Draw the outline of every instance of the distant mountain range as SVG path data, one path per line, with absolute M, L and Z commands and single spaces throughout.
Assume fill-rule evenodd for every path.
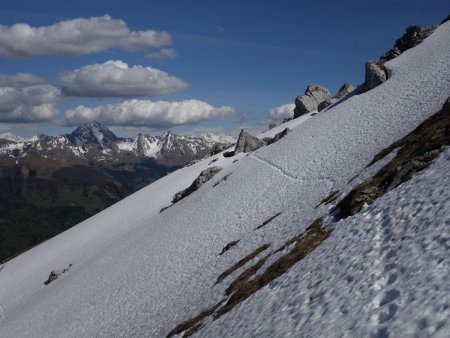
M 39 135 L 27 139 L 8 133 L 0 134 L 0 238 L 0 261 L 41 242 L 69 228 L 172 171 L 208 156 L 213 152 L 230 146 L 233 139 L 225 136 L 207 135 L 200 137 L 178 136 L 169 131 L 159 136 L 154 136 L 139 134 L 133 138 L 124 138 L 116 136 L 111 130 L 97 122 L 92 122 L 80 126 L 71 133 L 57 136 Z
M 157 164 L 169 167 L 183 166 L 193 160 L 200 159 L 209 154 L 217 144 L 224 145 L 233 143 L 234 139 L 227 136 L 208 134 L 202 137 L 178 136 L 169 131 L 159 136 L 154 136 L 139 134 L 133 138 L 123 138 L 117 136 L 105 126 L 97 122 L 92 122 L 80 126 L 71 133 L 56 136 L 38 135 L 28 140 L 10 133 L 0 134 L 0 157 L 11 157 L 22 158 L 28 156 L 37 156 L 50 159 L 67 161 L 79 164 L 94 163 L 98 165 L 109 165 L 121 163 L 140 162 L 145 159 L 153 159 Z

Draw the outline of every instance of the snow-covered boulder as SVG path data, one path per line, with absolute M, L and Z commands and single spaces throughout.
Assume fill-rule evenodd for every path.
M 261 140 L 242 129 L 239 135 L 236 145 L 235 149 L 234 154 L 237 154 L 242 152 L 246 153 L 254 151 L 261 147 L 265 145 L 265 142 Z
M 319 104 L 332 98 L 330 91 L 326 88 L 319 85 L 309 85 L 303 95 L 297 97 L 295 101 L 294 118 L 296 118 L 300 116 L 311 112 L 318 109 Z

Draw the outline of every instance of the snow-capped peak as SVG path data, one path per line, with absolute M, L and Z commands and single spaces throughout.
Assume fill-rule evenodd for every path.
M 98 122 L 94 121 L 82 125 L 77 128 L 69 135 L 69 139 L 75 144 L 80 146 L 84 144 L 89 143 L 97 145 L 100 149 L 108 148 L 108 145 L 111 141 L 115 143 L 118 139 L 116 135 L 105 126 L 104 126 Z

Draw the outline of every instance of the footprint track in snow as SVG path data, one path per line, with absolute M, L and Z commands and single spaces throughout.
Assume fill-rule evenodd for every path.
M 332 191 L 335 185 L 333 181 L 329 178 L 318 178 L 314 177 L 309 179 L 307 178 L 298 177 L 289 173 L 283 168 L 261 157 L 255 152 L 253 152 L 251 157 L 261 162 L 275 170 L 279 172 L 284 176 L 290 179 L 302 182 L 309 182 L 318 181 L 325 182 L 330 186 L 329 190 Z

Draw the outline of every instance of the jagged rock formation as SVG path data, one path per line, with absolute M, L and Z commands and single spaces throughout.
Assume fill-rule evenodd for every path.
M 265 137 L 264 139 L 260 139 L 243 130 L 242 129 L 237 143 L 234 151 L 224 153 L 223 157 L 230 157 L 242 152 L 245 153 L 251 152 L 256 150 L 263 146 L 269 145 L 275 143 L 288 134 L 290 128 L 286 128 L 278 133 L 273 136 L 275 137 Z
M 318 107 L 322 102 L 330 100 L 332 96 L 328 89 L 319 85 L 309 85 L 303 95 L 297 97 L 295 101 L 294 118 L 296 118 L 300 116 L 311 112 L 318 109 Z
M 363 85 L 363 91 L 367 91 L 372 89 L 379 85 L 388 79 L 389 75 L 385 66 L 384 63 L 397 57 L 405 51 L 418 45 L 436 29 L 436 26 L 429 27 L 409 26 L 403 36 L 395 41 L 394 47 L 380 57 L 380 59 L 376 61 L 368 61 L 365 65 L 365 81 Z
M 109 148 L 109 144 L 112 142 L 118 142 L 119 138 L 111 131 L 106 127 L 99 123 L 95 121 L 88 123 L 84 124 L 75 129 L 71 134 L 67 135 L 67 139 L 74 144 L 79 146 L 83 145 L 87 143 L 91 144 L 95 144 L 99 149 L 104 149 Z
M 179 202 L 179 201 L 188 196 L 197 190 L 204 184 L 217 174 L 217 173 L 221 171 L 223 169 L 220 167 L 215 166 L 202 171 L 200 174 L 188 188 L 179 192 L 174 195 L 172 202 L 175 203 Z
M 349 83 L 344 83 L 340 88 L 335 96 L 329 100 L 323 102 L 319 104 L 318 109 L 319 112 L 326 108 L 327 107 L 337 102 L 338 100 L 352 92 L 355 88 Z
M 253 151 L 265 145 L 265 142 L 261 140 L 242 129 L 239 135 L 236 145 L 234 153 L 237 154 L 243 152 L 245 153 Z
M 338 91 L 338 92 L 334 97 L 339 99 L 347 95 L 353 91 L 354 89 L 353 85 L 349 83 L 344 83 L 340 88 Z
M 412 26 L 408 26 L 406 30 L 405 34 L 400 38 L 396 40 L 393 48 L 386 53 L 380 57 L 380 61 L 386 62 L 398 56 L 405 51 L 419 44 L 435 30 L 436 26 L 428 27 Z

